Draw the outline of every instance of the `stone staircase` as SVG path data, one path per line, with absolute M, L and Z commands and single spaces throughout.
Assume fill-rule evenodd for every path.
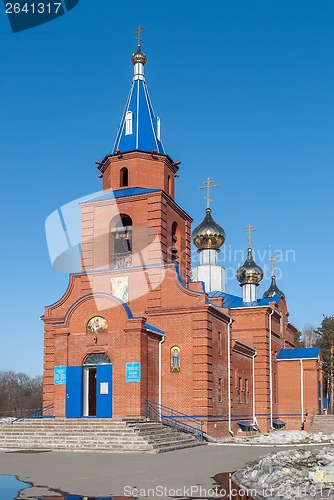
M 313 433 L 317 433 L 321 432 L 328 435 L 334 433 L 334 415 L 315 415 L 311 426 L 311 432 Z
M 177 431 L 160 423 L 148 421 L 144 418 L 138 419 L 88 419 L 45 418 L 43 419 L 29 419 L 9 425 L 8 424 L 0 426 L 0 448 L 13 451 L 36 450 L 83 451 L 90 451 L 144 453 L 159 453 L 197 446 L 203 444 L 192 435 Z

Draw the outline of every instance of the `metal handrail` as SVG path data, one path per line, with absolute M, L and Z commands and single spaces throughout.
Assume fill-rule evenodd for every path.
M 200 441 L 204 441 L 203 432 L 203 426 L 204 422 L 197 418 L 185 414 L 169 407 L 160 404 L 149 399 L 145 399 L 146 411 L 146 417 L 150 420 L 162 423 L 180 431 L 195 435 Z
M 13 424 L 16 422 L 22 421 L 26 419 L 33 418 L 53 417 L 54 409 L 54 404 L 50 404 L 46 406 L 45 407 L 36 409 L 15 419 L 10 423 Z

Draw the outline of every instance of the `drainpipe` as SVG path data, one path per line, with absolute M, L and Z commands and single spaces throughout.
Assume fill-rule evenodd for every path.
M 270 399 L 270 428 L 273 429 L 273 411 L 272 390 L 272 315 L 276 312 L 272 309 L 269 315 L 269 373 L 270 381 L 269 379 L 270 385 L 270 395 L 269 393 Z
M 252 357 L 252 390 L 253 394 L 252 403 L 253 425 L 257 425 L 256 415 L 255 410 L 255 358 L 257 355 L 257 351 L 256 349 Z
M 230 353 L 231 343 L 231 325 L 233 321 L 233 318 L 230 318 L 228 325 L 228 378 L 227 376 L 228 382 L 228 430 L 230 435 L 233 436 L 234 434 L 231 427 L 231 357 Z
M 300 382 L 301 400 L 301 427 L 303 431 L 304 425 L 304 391 L 303 372 L 303 361 L 304 360 L 300 359 Z
M 160 342 L 159 343 L 159 388 L 158 393 L 159 413 L 159 421 L 161 421 L 161 414 L 162 394 L 162 344 L 163 344 L 165 340 L 165 336 L 163 335 Z

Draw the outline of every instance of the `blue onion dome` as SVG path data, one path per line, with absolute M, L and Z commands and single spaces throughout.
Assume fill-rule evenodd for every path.
M 238 268 L 236 276 L 238 281 L 240 282 L 240 286 L 247 284 L 255 284 L 257 287 L 263 278 L 263 271 L 260 266 L 259 266 L 254 262 L 252 254 L 252 249 L 248 247 L 247 252 L 247 257 L 245 262 Z
M 224 229 L 212 218 L 211 213 L 212 212 L 210 208 L 206 208 L 206 215 L 202 222 L 193 230 L 192 235 L 193 242 L 199 250 L 208 249 L 213 249 L 217 250 L 224 244 L 226 236 Z
M 147 59 L 146 55 L 142 52 L 139 46 L 136 52 L 132 54 L 132 63 L 134 64 L 138 63 L 142 63 L 144 66 L 147 60 Z
M 264 298 L 270 298 L 277 294 L 281 295 L 281 296 L 285 297 L 284 293 L 279 289 L 276 283 L 276 278 L 274 274 L 271 279 L 271 284 L 269 288 L 264 292 L 263 297 Z

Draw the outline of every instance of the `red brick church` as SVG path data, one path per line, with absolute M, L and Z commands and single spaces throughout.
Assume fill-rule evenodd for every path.
M 308 425 L 313 415 L 322 411 L 321 366 L 318 349 L 294 349 L 295 328 L 290 322 L 285 296 L 277 287 L 274 273 L 270 286 L 262 298 L 257 298 L 257 288 L 263 277 L 262 269 L 254 262 L 250 242 L 245 263 L 236 271 L 243 297 L 231 295 L 225 291 L 225 271 L 218 261 L 218 253 L 225 240 L 225 231 L 213 218 L 210 206 L 211 179 L 206 180 L 208 205 L 203 221 L 191 232 L 192 219 L 175 201 L 174 180 L 179 167 L 167 154 L 162 143 L 160 119 L 154 114 L 144 76 L 145 57 L 139 40 L 138 47 L 132 58 L 134 74 L 129 95 L 113 149 L 98 165 L 104 191 L 80 203 L 82 224 L 81 245 L 81 269 L 71 274 L 66 292 L 57 302 L 45 308 L 44 383 L 44 405 L 53 405 L 55 417 L 97 417 L 101 418 L 145 416 L 147 399 L 204 421 L 204 432 L 214 436 L 237 432 L 244 422 L 256 424 L 262 432 L 276 428 L 282 420 L 291 428 L 300 429 L 301 425 Z M 192 242 L 198 248 L 200 265 L 192 270 L 191 259 Z

